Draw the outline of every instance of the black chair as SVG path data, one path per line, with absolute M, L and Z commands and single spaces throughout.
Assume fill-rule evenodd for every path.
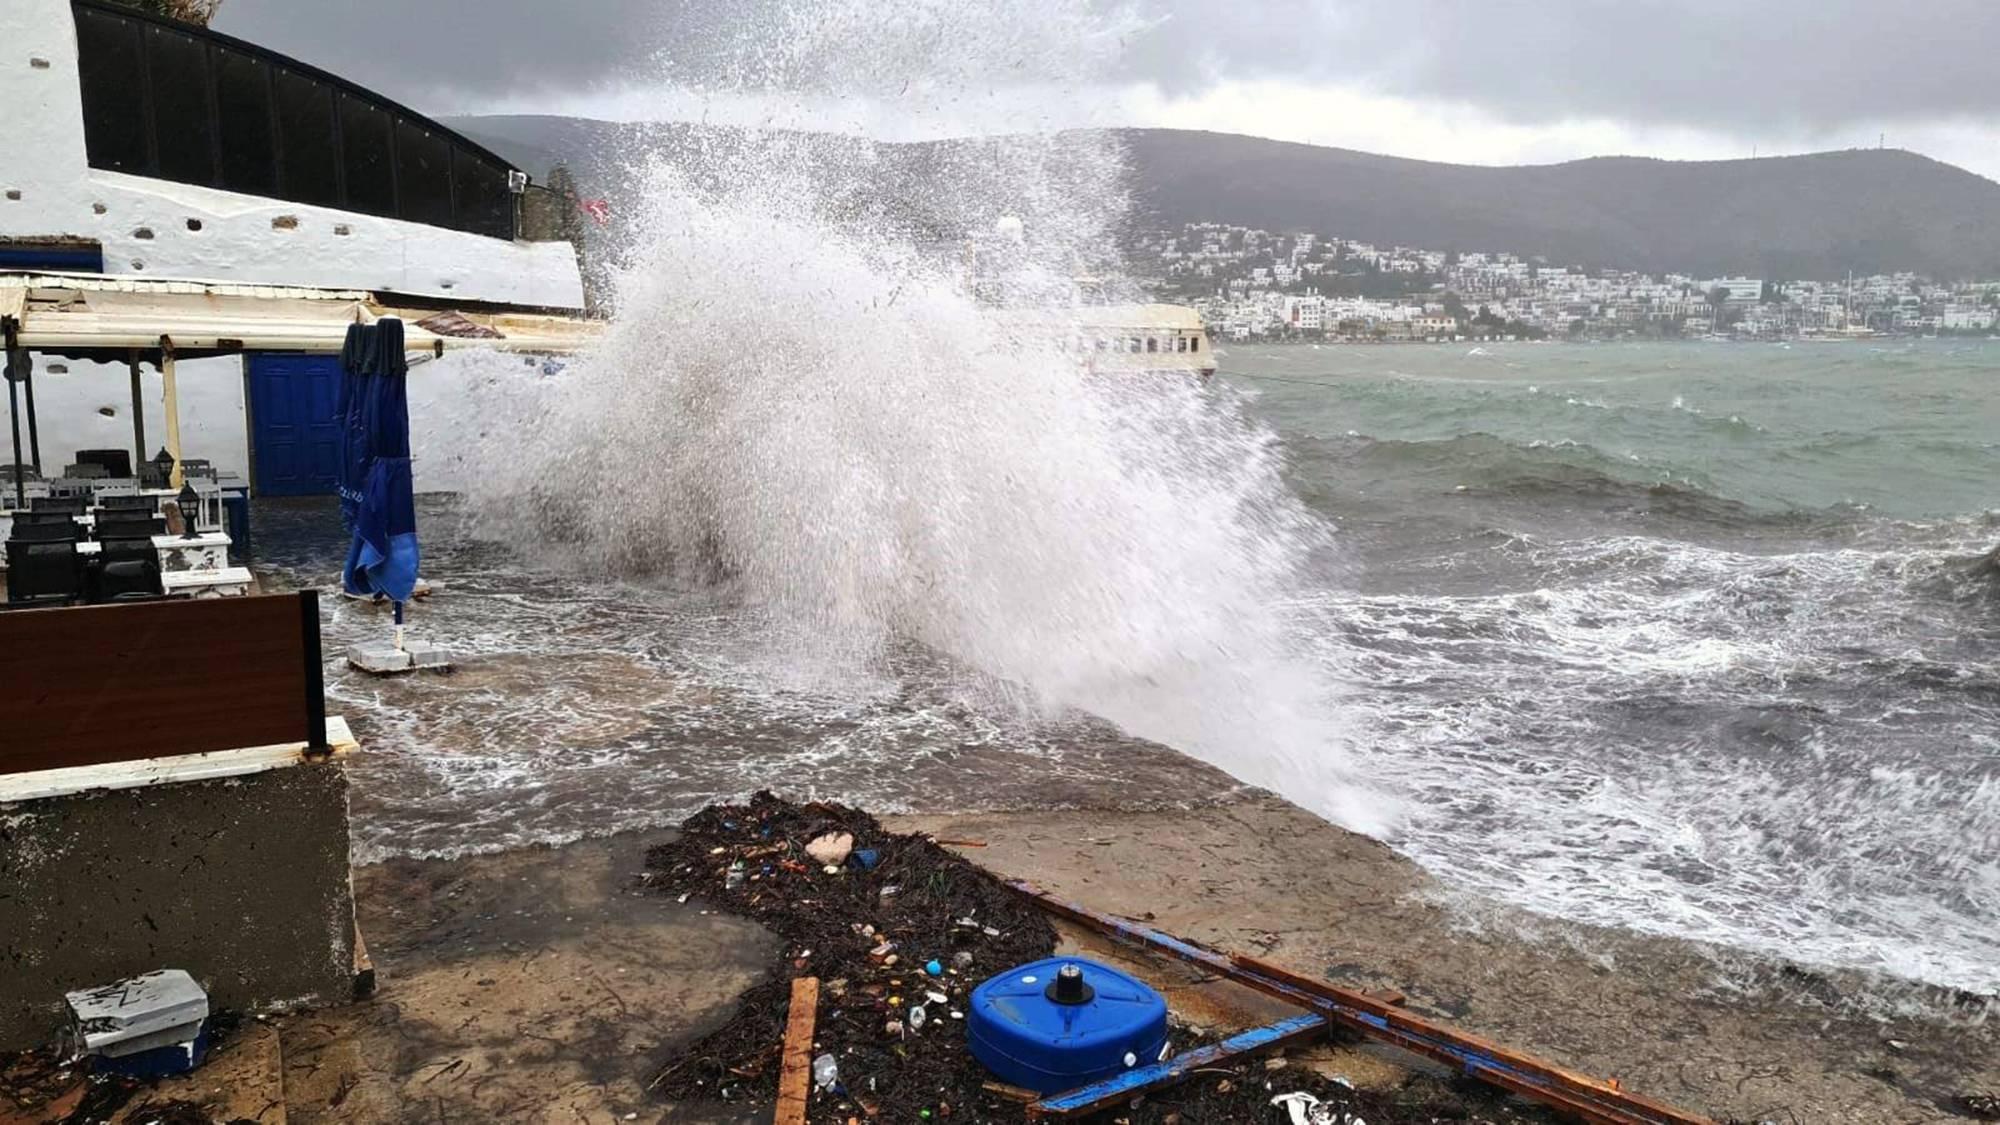
M 67 524 L 73 526 L 79 526 L 74 515 L 63 511 L 31 511 L 15 512 L 12 518 L 16 527 L 28 524 Z
M 103 602 L 160 597 L 163 592 L 158 557 L 150 538 L 114 538 L 100 541 L 102 545 L 95 568 L 93 600 Z
M 115 495 L 98 497 L 98 505 L 100 512 L 105 510 L 124 511 L 140 511 L 151 514 L 159 511 L 159 497 L 134 494 L 132 495 Z
M 31 498 L 30 503 L 30 510 L 34 512 L 60 512 L 72 515 L 82 515 L 86 507 L 86 499 L 81 496 L 48 496 Z
M 8 601 L 10 605 L 72 604 L 85 594 L 85 571 L 74 542 L 25 542 L 10 539 L 6 546 L 8 565 Z
M 133 476 L 131 464 L 131 451 L 123 449 L 92 449 L 76 451 L 76 462 L 80 464 L 97 464 L 105 470 L 104 475 L 116 478 L 128 478 Z
M 49 522 L 25 522 L 17 518 L 10 533 L 9 541 L 34 542 L 80 542 L 83 528 L 72 519 L 65 517 L 59 521 Z
M 150 536 L 167 534 L 166 520 L 161 516 L 148 516 L 142 513 L 118 513 L 99 516 L 94 529 L 94 538 L 103 541 L 112 539 L 143 538 L 150 540 Z

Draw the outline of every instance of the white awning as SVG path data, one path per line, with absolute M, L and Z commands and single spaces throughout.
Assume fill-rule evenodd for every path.
M 398 306 L 395 296 L 360 291 L 77 274 L 0 273 L 0 319 L 13 320 L 17 347 L 74 354 L 159 349 L 164 336 L 176 352 L 276 351 L 334 353 L 341 350 L 348 325 L 393 317 L 403 319 L 408 350 L 429 353 L 470 348 L 541 354 L 569 354 L 586 348 L 602 334 L 603 322 L 577 317 L 475 305 L 447 308 Z

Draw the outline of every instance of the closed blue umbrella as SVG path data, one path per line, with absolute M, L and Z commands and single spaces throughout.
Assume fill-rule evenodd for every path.
M 420 555 L 416 527 L 411 473 L 403 326 L 400 320 L 384 319 L 371 326 L 352 326 L 343 353 L 343 396 L 354 411 L 344 431 L 349 447 L 343 459 L 343 474 L 354 473 L 353 541 L 343 579 L 347 592 L 363 596 L 382 595 L 395 602 L 397 624 L 401 624 L 403 603 L 409 599 L 416 584 Z M 348 507 L 347 489 L 343 486 L 343 513 Z M 353 446 L 362 442 L 358 457 Z
M 342 375 L 339 388 L 340 457 L 337 490 L 344 527 L 352 534 L 359 516 L 369 450 L 367 426 L 363 408 L 367 398 L 365 388 L 377 363 L 373 348 L 378 335 L 374 328 L 357 323 L 349 325 L 340 358 Z

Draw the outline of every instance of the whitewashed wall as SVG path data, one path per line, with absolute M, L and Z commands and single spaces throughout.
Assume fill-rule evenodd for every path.
M 512 242 L 418 224 L 90 169 L 86 158 L 75 33 L 68 0 L 0 0 L 0 152 L 0 236 L 75 236 L 100 242 L 108 273 L 351 288 L 563 308 L 582 308 L 584 291 L 574 251 L 567 243 Z
M 567 374 L 567 361 L 500 353 L 454 352 L 439 360 L 419 360 L 411 370 L 408 386 L 414 484 L 418 491 L 464 491 L 489 425 L 505 430 L 542 408 L 540 396 Z M 74 361 L 39 353 L 35 357 L 35 389 L 45 475 L 58 475 L 81 448 L 132 448 L 130 381 L 126 366 Z M 179 361 L 177 376 L 183 423 L 183 455 L 211 460 L 220 469 L 251 479 L 244 356 Z M 148 458 L 165 444 L 163 379 L 149 362 L 141 367 L 141 399 L 145 417 Z M 0 464 L 11 459 L 4 419 L 0 418 Z M 22 431 L 24 462 L 29 451 L 25 416 Z
M 34 384 L 44 475 L 57 476 L 81 448 L 132 448 L 130 379 L 127 366 L 67 360 L 55 356 L 36 354 Z M 250 465 L 244 391 L 244 360 L 238 356 L 179 361 L 176 372 L 181 409 L 183 456 L 209 459 L 220 469 L 248 478 Z M 148 458 L 166 443 L 162 378 L 153 366 L 145 364 L 141 376 Z M 11 435 L 0 430 L 0 463 L 11 459 Z M 29 436 L 25 416 L 22 422 L 23 461 L 27 461 Z

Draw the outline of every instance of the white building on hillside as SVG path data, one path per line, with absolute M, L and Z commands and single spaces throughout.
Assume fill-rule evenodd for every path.
M 1730 303 L 1754 303 L 1762 300 L 1764 285 L 1763 280 L 1741 277 L 1723 277 L 1704 282 L 1702 288 L 1704 295 L 1719 288 L 1727 292 L 1726 300 Z

